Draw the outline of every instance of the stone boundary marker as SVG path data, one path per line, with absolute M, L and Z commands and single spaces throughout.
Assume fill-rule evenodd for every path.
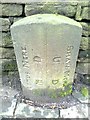
M 11 32 L 13 43 L 14 48 L 16 56 L 17 63 L 21 80 L 23 91 L 24 94 L 31 99 L 39 101 L 49 102 L 50 100 L 52 103 L 52 98 L 56 99 L 65 95 L 70 94 L 70 91 L 72 86 L 71 85 L 73 82 L 75 71 L 76 63 L 78 55 L 79 50 L 82 31 L 82 29 L 81 25 L 77 22 L 67 17 L 59 15 L 51 14 L 36 14 L 38 15 L 34 15 L 27 17 L 26 17 L 14 23 L 11 27 Z M 63 91 L 64 88 L 64 93 Z
M 0 23 L 4 23 L 2 25 L 3 30 L 4 31 L 0 32 L 0 38 L 2 38 L 2 40 L 0 42 L 0 48 L 2 51 L 3 56 L 1 56 L 0 60 L 2 60 L 3 61 L 2 66 L 3 70 L 2 71 L 3 77 L 6 78 L 10 77 L 11 78 L 10 74 L 12 71 L 14 75 L 15 71 L 16 73 L 17 67 L 15 56 L 12 49 L 13 49 L 13 45 L 11 40 L 10 27 L 14 22 L 27 16 L 29 16 L 33 14 L 42 13 L 56 13 L 61 15 L 68 16 L 68 17 L 73 19 L 79 22 L 81 25 L 83 29 L 82 33 L 82 37 L 80 45 L 79 56 L 77 62 L 78 69 L 76 66 L 76 74 L 78 74 L 78 71 L 84 78 L 83 82 L 87 84 L 89 82 L 90 84 L 90 76 L 89 72 L 90 70 L 88 66 L 89 66 L 90 62 L 90 25 L 89 21 L 90 17 L 89 12 L 90 3 L 88 0 L 82 1 L 75 1 L 65 2 L 47 3 L 39 3 L 38 1 L 33 3 L 34 2 L 28 3 L 21 1 L 24 3 L 20 3 L 19 0 L 14 2 L 18 2 L 16 3 L 18 4 L 12 3 L 13 0 L 9 3 L 8 4 L 5 2 L 4 4 L 2 0 L 2 3 L 0 3 Z M 12 78 L 13 80 L 9 79 L 10 83 L 15 79 L 13 78 Z M 14 65 L 12 64 L 13 62 L 11 61 L 14 61 Z M 85 70 L 82 68 L 85 67 Z M 8 2 L 10 1 L 8 0 L 6 1 Z M 16 83 L 18 84 L 18 80 Z M 1 50 L 0 53 L 1 55 Z M 0 74 L 1 76 L 1 72 Z M 9 49 L 6 49 L 7 48 Z
M 74 0 L 74 2 L 71 0 L 70 1 L 66 7 L 62 7 L 68 2 L 59 2 L 55 4 L 51 3 L 50 4 L 46 3 L 44 6 L 44 3 L 38 3 L 38 0 L 37 0 L 37 4 L 36 2 L 26 3 L 26 0 L 22 0 L 23 3 L 18 2 L 21 0 L 11 0 L 11 2 L 10 3 L 9 0 L 6 0 L 5 3 L 4 3 L 0 3 L 0 19 L 1 17 L 0 22 L 1 24 L 2 20 L 4 24 L 0 25 L 1 26 L 3 27 L 3 31 L 1 32 L 0 33 L 0 38 L 2 38 L 0 42 L 0 49 L 3 50 L 2 52 L 3 56 L 1 56 L 0 61 L 1 62 L 2 60 L 2 70 L 0 74 L 0 79 L 2 79 L 2 83 L 3 85 L 11 87 L 15 89 L 21 90 L 20 85 L 20 78 L 18 74 L 17 64 L 16 63 L 16 59 L 14 59 L 14 52 L 12 55 L 13 50 L 13 46 L 11 38 L 10 30 L 10 26 L 16 21 L 25 17 L 30 15 L 40 13 L 56 13 L 62 15 L 67 16 L 79 22 L 81 25 L 83 29 L 81 42 L 80 45 L 79 56 L 77 60 L 77 63 L 75 75 L 76 83 L 81 81 L 81 83 L 85 83 L 83 85 L 88 84 L 86 85 L 90 85 L 90 63 L 90 22 L 89 24 L 90 16 L 89 10 L 90 6 L 90 1 L 88 0 L 77 0 L 79 1 Z M 25 116 L 27 112 L 27 109 L 26 108 L 22 110 L 21 111 L 17 111 L 19 118 L 22 114 L 23 117 L 23 110 L 25 110 L 26 109 L 26 111 Z M 84 108 L 82 108 L 81 105 L 79 110 L 81 114 L 81 112 L 83 110 L 85 114 L 84 106 Z M 70 102 L 72 105 L 73 100 L 71 99 L 70 98 L 71 102 Z M 2 12 L 4 8 L 4 14 L 3 16 Z M 67 113 L 69 112 L 65 111 L 63 112 L 69 114 Z M 17 10 L 15 9 L 19 10 L 20 7 L 20 11 L 15 11 Z M 38 114 L 37 110 L 35 108 L 35 110 L 37 113 Z M 3 9 L 2 5 L 5 6 Z M 5 16 L 5 13 L 9 13 L 7 14 Z M 35 116 L 37 119 L 36 113 Z M 70 114 L 72 115 L 71 111 Z M 16 2 L 12 3 L 14 1 Z M 5 4 L 7 3 L 8 1 L 8 4 Z M 55 10 L 56 8 L 57 10 L 57 11 Z M 13 12 L 14 14 L 14 15 L 12 14 Z M 7 47 L 9 49 L 6 49 Z M 5 54 L 3 54 L 4 51 Z M 21 106 L 23 106 L 22 103 Z M 70 111 L 69 108 L 68 111 Z M 3 1 L 5 0 L 0 0 Z M 22 5 L 22 10 L 21 8 Z M 20 14 L 22 15 L 17 15 Z M 78 99 L 78 94 L 77 97 Z M 71 110 L 72 112 L 72 107 Z M 46 118 L 46 113 L 45 116 Z M 4 47 L 5 49 L 3 49 Z M 81 84 L 80 86 L 82 86 Z M 4 93 L 3 95 L 5 95 Z M 5 108 L 4 110 L 6 110 Z M 3 119 L 5 119 L 4 117 Z M 10 119 L 9 117 L 8 119 Z M 17 4 L 14 4 L 15 3 Z M 15 12 L 17 13 L 14 13 Z M 6 93 L 6 90 L 5 91 Z M 11 111 L 10 112 L 11 114 Z M 55 118 L 55 115 L 54 116 Z M 64 116 L 65 118 L 65 115 Z

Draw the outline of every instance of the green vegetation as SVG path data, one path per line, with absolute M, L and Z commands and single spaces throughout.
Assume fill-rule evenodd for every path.
M 34 90 L 33 93 L 34 94 L 38 96 L 47 96 L 51 98 L 55 99 L 59 97 L 63 97 L 71 94 L 72 90 L 72 85 L 65 82 L 64 85 L 64 89 L 42 89 L 44 90 L 40 89 Z
M 89 95 L 88 91 L 89 93 L 88 88 L 84 87 L 83 87 L 81 89 L 81 94 L 85 97 L 87 97 Z

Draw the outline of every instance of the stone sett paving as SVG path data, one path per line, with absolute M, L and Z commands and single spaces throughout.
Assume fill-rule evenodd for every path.
M 90 115 L 89 112 L 90 106 L 88 98 L 84 97 L 76 90 L 75 90 L 71 96 L 68 96 L 60 101 L 60 105 L 59 103 L 58 108 L 56 108 L 54 102 L 49 108 L 44 106 L 43 107 L 33 106 L 29 104 L 28 103 L 27 105 L 28 101 L 27 99 L 27 103 L 23 102 L 25 100 L 22 100 L 22 103 L 19 99 L 18 101 L 19 95 L 18 97 L 19 93 L 19 92 L 16 91 L 11 89 L 12 88 L 4 87 L 0 87 L 0 106 L 1 104 L 0 108 L 2 108 L 2 110 L 0 110 L 0 118 L 86 118 L 90 119 Z

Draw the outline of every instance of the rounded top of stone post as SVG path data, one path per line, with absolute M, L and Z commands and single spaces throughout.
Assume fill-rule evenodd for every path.
M 53 14 L 35 14 L 37 15 L 32 15 L 19 20 L 12 25 L 11 28 L 16 26 L 27 25 L 32 24 L 36 23 L 34 24 L 46 23 L 54 25 L 61 24 L 68 24 L 80 27 L 81 28 L 80 22 L 79 24 L 77 21 L 76 21 L 72 19 L 65 16 Z

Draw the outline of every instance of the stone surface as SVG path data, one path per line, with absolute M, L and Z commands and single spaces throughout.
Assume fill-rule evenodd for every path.
M 83 118 L 83 120 L 86 118 L 88 118 L 86 119 L 90 118 L 89 114 L 88 109 L 90 109 L 88 105 L 86 104 L 79 104 L 81 103 L 77 104 L 76 106 L 71 107 L 67 109 L 62 109 L 60 113 L 61 113 L 61 118 L 72 118 L 70 119 L 75 118 L 77 119 L 80 118 L 80 119 Z
M 0 59 L 15 59 L 16 57 L 15 56 L 14 49 L 12 48 L 4 48 L 0 47 Z
M 2 59 L 0 62 L 0 85 L 2 85 Z
M 2 56 L 2 48 L 0 51 L 0 59 Z
M 9 19 L 7 18 L 0 18 L 1 23 L 2 21 L 2 27 L 1 25 L 2 29 L 1 31 L 9 31 L 10 23 Z
M 85 50 L 90 49 L 90 37 L 82 37 L 80 45 L 80 49 Z
M 89 7 L 90 6 L 86 7 L 81 8 L 83 7 L 79 4 L 78 4 L 77 8 L 76 17 L 75 15 L 76 20 L 80 21 L 84 19 L 85 20 L 90 20 L 90 15 L 89 17 L 90 11 Z
M 9 117 L 23 119 L 32 118 L 51 118 L 53 120 L 56 118 L 60 118 L 58 119 L 65 118 L 81 118 L 86 119 L 84 118 L 89 118 L 89 114 L 90 115 L 88 111 L 90 108 L 88 104 L 84 104 L 78 103 L 77 104 L 64 109 L 65 108 L 60 109 L 56 108 L 57 109 L 51 109 L 43 107 L 41 107 L 31 106 L 26 103 L 22 102 L 23 103 L 18 102 L 15 112 L 14 117 L 13 114 L 15 108 L 16 100 L 17 102 L 16 98 L 12 99 L 13 98 L 8 95 L 10 95 L 14 97 L 15 93 L 16 94 L 18 93 L 13 90 L 11 92 L 9 89 L 9 94 L 5 92 L 6 88 L 5 89 L 4 87 L 2 92 L 4 93 L 3 97 L 1 93 L 0 97 L 1 96 L 3 100 L 3 102 L 2 102 L 5 106 L 2 107 L 2 111 L 3 110 L 0 114 L 0 116 L 4 117 L 5 118 L 11 118 Z M 13 96 L 12 94 L 13 92 Z
M 72 94 L 74 97 L 75 98 L 82 103 L 86 103 L 86 104 L 90 103 L 90 93 L 89 95 L 90 90 L 90 86 L 89 85 L 90 85 L 90 80 L 89 79 L 87 80 L 89 80 L 87 83 L 83 82 L 88 79 L 86 78 L 85 79 L 86 74 L 85 76 L 84 74 L 83 79 L 81 79 L 81 81 L 79 83 L 75 84 L 75 89 Z M 89 84 L 87 84 L 88 83 L 89 83 Z
M 23 18 L 24 17 L 14 17 L 13 23 L 14 22 L 15 22 Z
M 90 20 L 90 8 L 88 7 L 84 7 L 82 11 L 81 18 L 82 16 L 82 19 Z
M 82 20 L 81 16 L 81 12 L 82 10 L 81 5 L 77 5 L 77 8 L 75 18 L 76 20 L 81 21 Z
M 0 48 L 2 45 L 2 32 L 0 32 Z M 1 26 L 1 25 L 0 24 L 0 26 Z
M 77 67 L 76 68 L 76 72 L 82 74 L 89 74 L 90 72 L 90 63 L 78 63 Z
M 83 96 L 80 92 L 76 91 L 73 93 L 73 96 L 77 99 L 82 103 L 90 103 L 90 98 L 86 97 Z
M 85 84 L 88 85 L 90 85 L 90 74 L 87 75 L 87 73 L 84 77 L 85 78 L 81 81 Z
M 37 4 L 25 5 L 25 12 L 26 16 L 33 15 L 34 14 L 36 14 L 39 13 L 37 14 L 42 13 L 57 13 L 56 6 L 55 8 L 54 4 L 39 4 L 35 3 Z M 57 4 L 56 3 L 56 5 L 57 5 Z
M 0 4 L 0 14 L 2 17 L 2 4 Z M 1 24 L 0 23 L 0 25 L 1 25 Z
M 81 22 L 79 23 L 81 24 L 83 29 L 82 34 L 84 36 L 89 36 L 90 34 L 90 24 L 89 23 Z
M 19 98 L 15 96 L 18 95 L 19 97 L 19 91 L 14 90 L 16 89 L 12 89 L 9 87 L 1 86 L 3 87 L 0 87 L 0 97 L 2 100 L 1 99 L 0 104 L 2 104 L 2 111 L 0 111 L 0 117 L 8 118 L 12 117 L 12 119 L 15 118 L 23 119 L 32 118 L 49 118 L 53 119 L 58 118 L 84 118 L 82 119 L 89 118 L 90 116 L 89 111 L 90 107 L 89 104 L 85 104 L 85 100 L 84 98 L 83 100 L 81 96 L 80 98 L 80 93 L 78 97 L 74 96 L 75 97 L 68 96 L 68 100 L 67 98 L 64 98 L 62 101 L 60 98 L 60 103 L 62 107 L 59 108 L 61 109 L 56 108 L 54 109 L 52 105 L 52 109 L 44 107 L 32 106 L 30 104 L 29 100 L 25 100 L 28 102 L 24 103 L 24 100 L 22 100 L 21 104 L 19 99 L 18 101 L 18 105 L 17 103 L 16 111 L 15 108 L 17 100 L 16 98 Z M 13 117 L 13 115 L 14 109 L 15 111 L 15 113 Z M 84 84 L 80 85 L 80 87 L 83 86 L 83 85 Z M 74 93 L 73 95 L 75 95 L 75 90 Z M 78 103 L 77 101 L 78 98 Z M 81 101 L 84 100 L 83 101 L 83 102 Z M 83 103 L 79 103 L 81 102 Z M 77 92 L 76 93 L 77 95 Z M 68 107 L 65 107 L 66 106 Z
M 90 6 L 90 1 L 85 1 L 87 0 L 79 2 L 78 1 L 78 5 L 81 5 L 82 7 L 86 7 Z
M 0 31 L 0 39 L 1 37 L 0 42 L 0 47 L 9 47 L 7 48 L 12 47 L 13 47 L 13 42 L 12 44 L 11 36 L 9 32 L 7 33 L 1 33 Z
M 13 111 L 16 103 L 16 99 L 14 99 L 14 96 L 18 94 L 18 93 L 19 92 L 14 89 L 9 88 L 11 87 L 6 87 L 2 86 L 1 88 L 0 86 L 0 97 L 1 99 L 0 104 L 2 104 L 2 107 L 0 109 L 1 109 L 0 116 L 1 117 L 5 116 L 4 117 L 8 116 L 11 117 L 12 116 L 13 118 Z
M 84 51 L 80 51 L 79 54 L 79 58 L 84 58 L 85 59 L 90 58 L 90 50 L 82 50 Z
M 89 26 L 90 24 L 89 23 L 81 22 L 80 23 L 82 26 L 83 30 L 89 31 Z
M 17 70 L 17 65 L 16 60 L 8 59 L 3 59 L 2 62 L 2 71 L 17 71 L 18 69 Z
M 75 16 L 76 10 L 76 6 L 74 6 L 64 3 L 61 4 L 63 5 L 59 5 L 57 9 L 58 13 L 62 15 L 64 15 L 70 17 L 71 17 Z
M 0 20 L 0 33 L 2 30 L 2 26 L 1 28 L 2 24 L 2 20 Z
M 18 16 L 22 15 L 23 8 L 22 5 L 18 4 L 2 4 L 2 15 L 0 16 Z
M 90 30 L 88 28 L 89 26 L 87 22 L 89 21 L 85 20 L 84 19 L 86 19 L 85 16 L 87 17 L 85 11 L 88 11 L 86 10 L 85 10 L 90 4 L 90 2 L 85 0 L 85 1 L 78 2 L 79 6 L 79 9 L 77 10 L 78 14 L 77 17 L 78 15 L 77 21 L 79 21 L 83 26 L 83 36 L 84 36 L 81 41 L 81 44 L 80 49 L 85 50 L 87 50 L 87 46 L 89 50 L 90 48 L 86 45 L 89 45 L 88 36 L 90 36 Z M 18 71 L 16 74 L 16 71 L 9 66 L 9 72 L 3 72 L 1 75 L 2 70 L 2 66 L 1 63 L 2 59 L 0 59 L 0 86 L 1 84 L 1 79 L 3 79 L 3 84 L 9 86 L 13 88 L 20 88 L 19 86 L 19 82 L 16 82 L 19 80 Z M 61 110 L 61 115 L 67 118 L 71 117 L 83 117 L 83 120 L 86 118 L 85 116 L 88 112 L 83 111 L 83 110 L 88 107 L 84 107 L 84 103 L 83 105 L 82 103 L 83 107 L 80 105 L 80 107 L 76 105 L 78 107 L 70 107 L 70 103 L 69 105 L 70 109 L 63 109 L 63 113 Z M 36 3 L 32 5 L 31 6 L 31 11 L 29 11 L 33 14 L 35 13 L 35 9 L 37 8 L 36 13 L 41 11 L 43 9 L 43 14 L 46 10 L 46 12 L 52 13 L 58 13 L 57 10 L 58 7 L 57 3 L 53 9 L 53 5 L 50 6 L 46 5 L 46 9 L 45 7 L 41 8 L 43 7 L 39 7 L 43 5 L 41 3 L 38 5 L 39 9 L 37 7 Z M 6 113 L 3 114 L 4 118 L 6 116 L 12 116 L 13 110 L 13 106 L 15 106 L 16 101 L 14 98 L 13 103 L 9 98 L 4 100 L 3 101 L 4 108 L 3 106 L 4 109 L 6 105 L 6 109 L 5 109 L 2 111 Z M 0 47 L 13 47 L 12 42 L 10 37 L 10 33 L 0 33 Z M 13 22 L 13 21 L 15 22 L 20 19 L 21 19 L 21 15 L 20 14 L 17 18 L 17 15 L 10 13 L 15 10 L 15 9 L 11 11 L 8 11 L 7 17 L 8 16 L 9 18 L 10 22 L 10 26 Z M 81 72 L 80 70 L 81 73 L 85 73 L 86 74 L 81 74 L 80 81 L 81 79 L 82 83 L 87 84 L 85 85 L 90 85 L 90 77 L 89 72 L 87 75 L 87 72 Z M 70 3 L 69 1 L 70 11 L 69 13 L 69 10 L 65 11 L 64 9 L 64 13 L 67 15 L 71 14 L 70 15 L 74 18 L 74 13 L 71 12 L 71 10 L 77 9 L 76 8 L 77 2 L 74 1 L 74 3 L 72 2 Z M 81 59 L 80 57 L 78 60 L 80 63 L 82 62 L 87 64 L 87 63 L 90 63 L 90 59 L 85 57 L 86 52 L 84 50 L 84 52 L 83 56 L 80 52 Z M 27 110 L 27 106 L 26 108 L 23 112 L 23 110 L 19 113 L 21 114 L 16 116 L 20 117 L 24 115 L 22 114 L 25 113 L 25 115 L 28 115 Z M 83 15 L 84 18 L 82 21 L 85 21 L 81 23 L 81 21 L 81 12 L 83 8 L 84 17 Z M 0 3 L 0 14 L 2 17 L 2 6 Z M 11 60 L 3 60 L 3 62 L 6 62 L 5 64 L 8 64 L 8 62 L 11 61 Z M 5 89 L 5 92 L 4 92 L 3 91 L 3 96 L 7 95 L 5 93 L 9 89 Z M 8 71 L 8 66 L 6 65 L 7 67 L 4 68 L 7 69 L 3 71 Z M 2 20 L 0 20 L 0 27 L 1 25 L 2 27 Z M 39 116 L 41 112 L 39 111 L 37 111 L 37 112 Z M 7 26 L 5 29 L 8 29 L 8 24 L 3 27 Z M 79 108 L 83 108 L 79 110 L 83 112 L 81 112 L 78 111 L 78 108 Z M 46 116 L 48 111 L 45 111 L 45 116 Z M 9 110 L 9 112 L 7 114 L 5 111 Z M 60 10 L 59 13 L 60 11 L 63 15 L 63 11 Z M 10 64 L 14 64 L 14 62 L 10 62 Z M 1 104 L 2 103 L 2 101 L 0 98 L 0 102 Z M 6 19 L 6 15 L 4 17 L 3 19 Z M 19 9 L 18 8 L 18 13 L 20 13 Z M 8 15 L 8 14 L 12 14 L 11 16 L 9 16 Z M 0 103 L 0 105 L 0 108 L 3 108 L 2 107 Z M 11 108 L 10 105 L 10 104 L 13 104 Z M 10 97 L 12 97 L 13 94 L 12 93 Z M 72 6 L 74 5 L 75 5 L 73 9 Z M 87 69 L 88 68 L 90 67 L 87 65 Z M 1 113 L 2 110 L 0 109 L 0 113 Z M 0 28 L 0 32 L 1 30 L 1 26 Z M 60 101 L 64 104 L 62 101 L 62 100 Z M 20 110 L 19 108 L 20 106 L 17 108 Z M 22 119 L 26 119 L 28 118 L 24 118 Z M 68 8 L 67 6 L 65 9 Z M 9 22 L 8 20 L 4 20 L 7 21 Z M 8 106 L 10 109 L 7 108 Z M 35 115 L 33 112 L 32 115 L 33 113 L 35 117 Z M 15 1 L 18 2 L 18 1 L 19 0 Z M 12 15 L 16 15 L 14 16 L 12 16 Z M 84 67 L 81 68 L 84 69 Z M 21 2 L 23 2 L 22 0 Z M 10 6 L 12 6 L 11 4 Z M 8 9 L 10 10 L 10 8 Z M 33 7 L 34 9 L 32 9 Z M 6 10 L 5 13 L 6 14 Z M 78 20 L 79 18 L 80 20 Z M 3 40 L 2 38 L 3 36 Z M 84 55 L 84 59 L 83 57 Z M 78 71 L 79 73 L 79 69 Z M 1 85 L 0 87 L 1 89 Z M 23 105 L 22 103 L 21 105 Z M 89 109 L 87 110 L 89 111 Z M 0 117 L 1 119 L 1 115 Z M 85 6 L 85 9 L 84 8 Z M 10 91 L 9 92 L 10 94 Z M 79 96 L 80 98 L 80 95 Z M 0 97 L 1 98 L 1 95 Z M 54 119 L 52 118 L 54 120 L 55 118 Z
M 63 3 L 51 3 L 53 4 L 48 3 L 44 4 L 46 3 L 42 4 L 36 4 L 26 5 L 25 8 L 25 12 L 26 16 L 29 16 L 33 14 L 42 13 L 56 13 L 57 14 L 58 13 L 62 15 L 65 15 L 71 17 L 75 15 L 76 10 L 76 6 L 71 5 L 67 3 L 61 2 Z
M 59 117 L 59 113 L 58 109 L 51 109 L 36 107 L 30 106 L 26 104 L 22 103 L 20 103 L 17 107 L 16 113 L 16 117 L 24 117 L 28 118 L 26 117 L 40 118 L 58 118 Z
M 85 30 L 83 30 L 82 33 L 82 35 L 88 37 L 90 34 L 90 32 Z
M 90 63 L 90 58 L 78 58 L 77 62 L 78 61 L 80 63 Z
M 69 94 L 71 87 L 67 85 L 70 84 L 74 81 L 73 80 L 75 69 L 76 62 L 80 44 L 81 34 L 81 29 L 82 29 L 80 24 L 73 20 L 63 16 L 52 14 L 37 14 L 39 15 L 35 15 L 27 17 L 19 21 L 12 25 L 11 30 L 15 51 L 17 58 L 18 65 L 19 71 L 24 93 L 26 96 L 31 97 L 32 95 L 32 100 L 36 98 L 39 102 L 40 99 L 44 97 L 46 99 L 42 99 L 42 101 L 48 101 L 48 97 L 49 95 L 49 99 L 55 101 L 55 97 L 59 96 L 64 95 L 64 93 L 60 93 L 56 92 L 57 91 L 52 92 L 52 89 L 56 89 L 55 90 L 64 88 L 65 86 L 65 96 L 66 95 Z M 32 90 L 31 89 L 36 90 L 35 91 L 36 92 L 32 94 Z M 41 88 L 45 89 L 45 90 L 40 92 Z M 37 91 L 39 95 L 34 95 Z M 49 94 L 48 89 L 51 90 Z M 59 97 L 57 97 L 57 102 L 59 99 Z M 40 98 L 41 93 L 43 97 L 41 97 Z M 69 39 L 67 43 L 67 38 Z M 64 34 L 66 34 L 66 38 Z M 36 89 L 40 90 L 38 91 Z M 44 92 L 46 90 L 45 94 Z M 68 32 L 71 31 L 73 32 Z
M 8 72 L 2 72 L 2 85 L 7 86 L 8 86 L 19 91 L 21 91 L 21 84 L 19 75 L 18 71 L 8 71 L 10 72 L 6 71 Z

